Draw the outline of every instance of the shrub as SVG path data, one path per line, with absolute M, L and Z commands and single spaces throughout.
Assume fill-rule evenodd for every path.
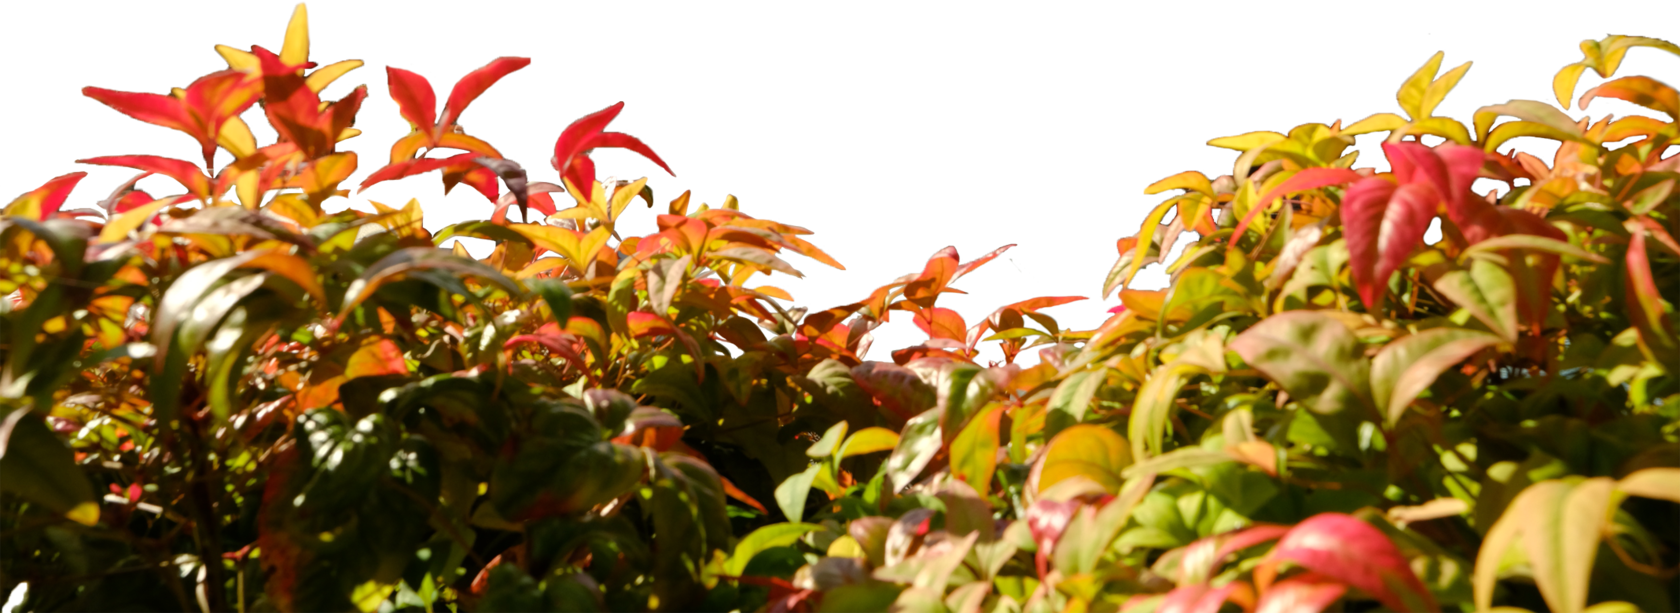
M 549 184 L 455 123 L 470 103 L 530 60 L 500 57 L 456 83 L 440 112 L 427 79 L 390 67 L 386 83 L 412 130 L 361 186 L 434 172 L 485 195 L 488 218 L 427 231 L 420 204 L 333 211 L 360 159 L 345 149 L 366 86 L 332 102 L 318 93 L 361 61 L 315 65 L 301 6 L 278 53 L 217 47 L 230 66 L 165 95 L 84 89 L 114 110 L 194 137 L 205 163 L 133 154 L 81 160 L 142 171 L 92 208 L 64 208 L 82 173 L 59 176 L 5 208 L 0 443 L 0 582 L 29 610 L 668 610 L 1151 611 L 1544 608 L 1570 610 L 1675 609 L 1680 496 L 1680 364 L 1676 90 L 1647 77 L 1617 77 L 1586 91 L 1579 103 L 1614 97 L 1665 115 L 1574 121 L 1550 104 L 1521 100 L 1481 108 L 1470 126 L 1432 113 L 1470 64 L 1438 76 L 1439 53 L 1400 88 L 1400 114 L 1211 140 L 1240 153 L 1230 176 L 1178 173 L 1145 190 L 1173 193 L 1120 248 L 1102 289 L 1124 304 L 1095 331 L 1064 330 L 1045 310 L 1081 298 L 1041 296 L 1005 306 L 972 323 L 937 299 L 1008 247 L 965 262 L 951 247 L 856 303 L 809 311 L 755 276 L 797 275 L 790 254 L 839 268 L 798 226 L 751 217 L 731 197 L 720 206 L 656 200 L 644 181 L 600 183 L 588 151 L 619 146 L 669 168 L 642 140 L 606 130 L 622 103 L 576 121 L 557 138 Z M 1616 36 L 1582 43 L 1586 58 L 1561 70 L 1553 85 L 1566 109 L 1586 68 L 1608 79 L 1631 47 L 1680 48 L 1656 39 Z M 868 362 L 872 329 L 896 314 L 926 331 L 929 340 Z M 1139 268 L 1163 261 L 1189 232 L 1165 290 L 1127 288 Z M 1353 136 L 1381 132 L 1390 172 L 1356 167 Z M 649 236 L 620 236 L 616 222 L 641 203 L 663 210 Z M 1497 151 L 1514 137 L 1558 140 L 1554 161 Z M 156 198 L 134 186 L 150 173 L 176 180 L 186 193 Z M 459 237 L 493 242 L 488 258 L 437 247 Z M 256 113 L 274 127 L 278 141 L 260 147 L 243 118 Z M 998 343 L 1003 363 L 976 364 L 980 344 Z

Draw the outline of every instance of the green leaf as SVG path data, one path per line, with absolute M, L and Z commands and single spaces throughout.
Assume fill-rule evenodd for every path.
M 1472 258 L 1467 269 L 1453 270 L 1444 274 L 1434 282 L 1434 287 L 1443 295 L 1465 309 L 1507 342 L 1515 342 L 1519 330 L 1516 309 L 1516 292 L 1513 278 L 1504 268 L 1492 262 L 1478 258 Z
M 1570 243 L 1551 238 L 1529 234 L 1513 234 L 1486 239 L 1465 249 L 1461 258 L 1477 253 L 1483 253 L 1506 249 L 1527 249 L 1557 254 L 1595 263 L 1604 264 L 1610 262 L 1607 258 L 1587 251 Z
M 1070 374 L 1059 383 L 1049 401 L 1045 419 L 1044 436 L 1049 439 L 1068 427 L 1082 422 L 1092 399 L 1106 379 L 1106 368 L 1093 371 L 1083 371 Z
M 1368 362 L 1364 358 L 1361 344 L 1348 328 L 1337 319 L 1317 312 L 1291 311 L 1268 317 L 1233 339 L 1229 346 L 1249 364 L 1277 382 L 1295 399 L 1311 410 L 1323 414 L 1339 413 L 1350 408 L 1363 408 L 1375 415 L 1375 406 L 1371 399 Z
M 1134 402 L 1128 425 L 1128 433 L 1133 437 L 1131 453 L 1138 458 L 1147 458 L 1163 451 L 1166 426 L 1176 406 L 1175 400 L 1184 383 L 1190 376 L 1206 372 L 1202 367 L 1180 360 L 1176 360 L 1153 370 L 1140 389 Z
M 41 416 L 25 408 L 15 408 L 0 416 L 0 473 L 6 476 L 0 480 L 0 490 L 20 497 L 84 525 L 91 526 L 97 523 L 100 514 L 92 487 L 76 464 L 71 450 L 44 424 Z
M 1000 444 L 999 421 L 1005 407 L 1000 404 L 993 404 L 969 422 L 950 444 L 951 467 L 953 476 L 969 484 L 978 492 L 990 492 L 991 484 L 997 463 L 997 454 Z
M 794 545 L 803 535 L 823 529 L 820 525 L 794 522 L 768 525 L 757 529 L 742 538 L 725 564 L 725 574 L 739 576 L 746 568 L 751 559 L 759 553 L 769 549 Z
M 572 310 L 572 293 L 569 287 L 563 282 L 552 279 L 532 279 L 526 283 L 530 289 L 541 297 L 548 306 L 552 315 L 552 321 L 556 322 L 563 328 L 570 319 Z
M 839 613 L 885 611 L 893 608 L 893 604 L 905 590 L 905 586 L 881 582 L 871 582 L 843 585 L 825 592 L 817 610 L 820 613 Z
M 790 522 L 798 523 L 802 520 L 807 499 L 813 483 L 822 467 L 820 464 L 812 464 L 802 472 L 791 476 L 780 484 L 775 490 L 775 498 L 779 507 Z
M 901 490 L 919 475 L 942 447 L 942 439 L 940 433 L 940 418 L 943 412 L 938 408 L 933 408 L 907 421 L 896 446 L 883 467 L 892 483 L 894 490 Z
M 810 446 L 806 451 L 807 456 L 814 458 L 824 458 L 834 453 L 845 439 L 848 427 L 847 421 L 839 421 L 829 428 L 814 445 Z
M 1414 399 L 1431 385 L 1441 373 L 1485 348 L 1501 342 L 1499 338 L 1490 334 L 1459 328 L 1436 328 L 1401 338 L 1386 345 L 1373 360 L 1371 370 L 1372 393 L 1379 410 L 1383 411 L 1389 425 L 1396 424 Z

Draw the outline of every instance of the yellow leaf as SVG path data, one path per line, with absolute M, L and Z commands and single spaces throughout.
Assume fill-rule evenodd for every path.
M 1285 139 L 1284 135 L 1275 132 L 1265 131 L 1258 131 L 1235 136 L 1217 138 L 1206 142 L 1211 146 L 1242 151 L 1248 151 L 1266 146 Z
M 311 91 L 319 93 L 336 80 L 350 71 L 360 67 L 365 64 L 360 60 L 345 60 L 319 68 L 306 77 L 305 81 L 306 85 Z M 298 10 L 302 10 L 301 4 Z
M 1466 63 L 1452 69 L 1430 84 L 1424 93 L 1420 105 L 1421 118 L 1431 117 L 1436 107 L 1455 86 L 1471 66 L 1471 62 Z
M 1680 503 L 1680 468 L 1660 467 L 1658 468 L 1649 468 L 1637 471 L 1620 480 L 1617 487 L 1621 492 L 1631 495 Z
M 1423 103 L 1427 90 L 1433 81 L 1444 57 L 1444 52 L 1438 52 L 1404 82 L 1397 94 L 1397 100 L 1402 110 L 1414 121 L 1429 116 L 1423 109 Z
M 1346 135 L 1356 135 L 1384 131 L 1393 131 L 1401 128 L 1409 124 L 1404 117 L 1391 113 L 1378 113 L 1349 125 L 1340 132 Z
M 579 262 L 579 234 L 569 229 L 553 226 L 530 224 L 512 224 L 507 227 L 523 236 L 534 244 L 555 253 L 572 262 Z
M 1469 145 L 1473 142 L 1467 129 L 1462 123 L 1447 117 L 1428 117 L 1409 125 L 1403 132 L 1407 134 L 1427 134 L 1442 137 L 1462 145 Z
M 255 154 L 258 149 L 255 139 L 247 124 L 240 118 L 236 116 L 227 119 L 220 128 L 217 138 L 217 144 L 238 158 L 244 158 Z
M 362 133 L 360 130 L 353 128 L 346 128 L 338 135 L 335 142 L 340 142 L 358 136 Z
M 253 53 L 224 45 L 216 45 L 215 50 L 228 64 L 231 69 L 247 72 L 253 72 L 260 69 L 260 61 Z
M 137 229 L 171 201 L 172 198 L 158 199 L 125 212 L 109 220 L 100 232 L 98 243 L 104 243 L 118 242 L 127 238 L 130 233 Z
M 85 526 L 93 526 L 98 522 L 100 515 L 97 503 L 91 501 L 87 501 L 76 505 L 65 514 L 66 518 Z
M 1565 109 L 1569 109 L 1574 90 L 1581 75 L 1587 67 L 1584 63 L 1575 63 L 1566 66 L 1555 75 L 1553 82 L 1554 93 L 1560 105 Z
M 1210 195 L 1213 193 L 1211 184 L 1203 173 L 1196 171 L 1185 171 L 1163 179 L 1152 184 L 1144 191 L 1145 195 L 1152 195 L 1173 189 L 1186 189 Z
M 1578 612 L 1584 609 L 1588 593 L 1588 583 L 1597 547 L 1613 508 L 1611 495 L 1617 483 L 1607 478 L 1543 480 L 1522 490 L 1488 531 L 1478 555 L 1472 578 L 1474 600 L 1478 609 L 1487 610 L 1491 604 L 1494 586 L 1511 545 L 1519 545 L 1526 555 L 1535 583 L 1552 611 Z
M 514 275 L 516 280 L 525 280 L 548 271 L 565 266 L 566 260 L 559 257 L 552 258 L 542 258 L 535 261 Z M 456 245 L 461 244 L 457 241 Z
M 644 178 L 616 189 L 610 201 L 610 213 L 609 220 L 616 220 L 632 200 L 646 185 L 648 179 Z
M 1038 468 L 1038 491 L 1042 493 L 1059 482 L 1074 477 L 1083 477 L 1096 482 L 1111 494 L 1117 493 L 1124 482 L 1121 476 L 1123 469 L 1132 464 L 1131 444 L 1123 437 L 1107 427 L 1090 424 L 1077 424 L 1062 431 L 1049 442 Z
M 302 64 L 308 61 L 309 51 L 309 42 L 307 12 L 305 4 L 300 3 L 296 7 L 287 27 L 282 48 L 279 54 L 279 59 L 284 63 L 290 65 Z

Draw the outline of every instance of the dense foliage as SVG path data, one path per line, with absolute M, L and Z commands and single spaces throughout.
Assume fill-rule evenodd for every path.
M 637 137 L 606 131 L 622 103 L 576 121 L 557 138 L 548 184 L 457 124 L 469 104 L 530 60 L 502 57 L 456 82 L 441 110 L 426 78 L 390 67 L 386 83 L 412 130 L 361 186 L 433 172 L 484 194 L 488 219 L 427 231 L 419 203 L 358 213 L 340 200 L 360 158 L 345 149 L 367 87 L 328 101 L 319 92 L 362 62 L 315 65 L 300 6 L 278 52 L 217 47 L 230 67 L 166 94 L 84 90 L 120 113 L 193 136 L 205 163 L 131 154 L 81 160 L 142 171 L 92 208 L 65 208 L 82 172 L 56 178 L 5 207 L 0 335 L 0 586 L 28 610 L 548 610 L 1259 611 L 1488 609 L 1679 610 L 1680 365 L 1680 206 L 1677 90 L 1646 76 L 1607 80 L 1578 99 L 1620 98 L 1654 113 L 1576 122 L 1548 103 L 1520 100 L 1481 108 L 1470 126 L 1432 113 L 1470 65 L 1441 74 L 1438 54 L 1400 88 L 1400 114 L 1216 139 L 1209 144 L 1241 152 L 1229 176 L 1182 172 L 1147 188 L 1170 196 L 1120 248 L 1102 291 L 1124 303 L 1095 331 L 1066 330 L 1042 311 L 1080 298 L 1043 296 L 1008 305 L 972 322 L 937 301 L 1007 247 L 966 262 L 950 247 L 855 303 L 808 311 L 756 276 L 797 275 L 791 255 L 839 268 L 799 227 L 748 216 L 731 197 L 720 206 L 656 200 L 644 181 L 599 183 L 589 150 L 624 147 L 670 169 Z M 1586 57 L 1557 74 L 1557 102 L 1566 109 L 1586 68 L 1610 79 L 1629 48 L 1680 49 L 1659 39 L 1616 36 L 1581 43 Z M 913 320 L 929 340 L 870 359 L 871 330 L 892 316 Z M 1353 136 L 1384 132 L 1388 173 L 1356 166 Z M 1497 151 L 1514 137 L 1559 141 L 1553 161 Z M 1173 282 L 1161 291 L 1126 287 L 1142 266 L 1165 264 Z M 658 233 L 622 237 L 618 220 L 656 206 Z M 185 193 L 155 198 L 135 185 L 151 173 L 177 181 Z M 453 238 L 493 242 L 488 258 L 472 258 Z M 260 146 L 245 121 L 266 120 L 278 139 Z M 977 365 L 980 345 L 996 343 L 1004 362 Z

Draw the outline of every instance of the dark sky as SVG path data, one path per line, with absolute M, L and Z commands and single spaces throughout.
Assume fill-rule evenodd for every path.
M 1366 29 L 1346 34 L 1310 34 L 1309 29 L 1251 29 L 1250 35 L 1195 28 L 1141 35 L 1071 17 L 1010 17 L 958 27 L 894 18 L 892 25 L 841 27 L 815 19 L 782 30 L 729 24 L 634 25 L 626 15 L 552 15 L 518 7 L 472 30 L 475 17 L 408 10 L 344 13 L 331 3 L 315 3 L 311 57 L 317 63 L 357 56 L 369 63 L 322 93 L 332 98 L 365 81 L 371 94 L 355 124 L 366 133 L 342 146 L 361 150 L 361 180 L 405 129 L 386 93 L 384 64 L 412 65 L 433 76 L 441 104 L 456 76 L 500 53 L 533 54 L 533 67 L 504 81 L 466 111 L 461 122 L 545 180 L 557 180 L 546 161 L 563 124 L 622 98 L 628 106 L 611 128 L 627 129 L 658 145 L 681 178 L 674 180 L 631 153 L 598 150 L 599 175 L 652 176 L 658 206 L 687 187 L 716 205 L 731 190 L 751 213 L 804 225 L 849 268 L 845 274 L 791 256 L 809 279 L 792 281 L 801 303 L 823 308 L 863 296 L 879 283 L 916 268 L 942 245 L 957 244 L 965 260 L 1012 241 L 1017 249 L 958 284 L 972 295 L 947 299 L 972 321 L 999 304 L 1034 294 L 1096 294 L 1115 256 L 1114 239 L 1133 232 L 1155 199 L 1131 195 L 1143 185 L 1178 170 L 1229 171 L 1237 153 L 1206 148 L 1206 138 L 1261 128 L 1274 129 L 1394 110 L 1394 87 L 1434 50 L 1446 47 L 1446 67 L 1473 57 L 1476 66 L 1438 112 L 1466 120 L 1476 106 L 1515 97 L 1551 97 L 1551 72 L 1579 55 L 1575 39 L 1605 34 L 1601 28 L 1524 33 L 1519 43 L 1478 30 Z M 165 91 L 224 65 L 212 42 L 278 47 L 291 2 L 244 9 L 225 25 L 181 27 L 172 18 L 199 10 L 226 13 L 234 4 L 184 2 L 165 13 L 105 12 L 73 3 L 46 4 L 61 35 L 0 39 L 11 89 L 3 101 L 8 128 L 20 129 L 0 170 L 0 195 L 5 199 L 69 169 L 75 156 L 147 152 L 198 158 L 190 138 L 136 123 L 78 95 L 81 84 Z M 491 205 L 467 187 L 442 200 L 437 175 L 373 187 L 366 195 L 398 202 L 417 194 L 428 206 L 427 227 L 491 213 Z M 1621 70 L 1680 79 L 1680 62 L 1652 50 L 1634 50 Z M 70 205 L 89 205 L 132 171 L 92 169 Z M 1064 326 L 1089 327 L 1102 321 L 1102 305 L 1094 301 L 1053 310 Z M 874 358 L 920 338 L 904 315 L 875 344 Z M 635 204 L 617 226 L 624 235 L 654 231 L 654 214 Z M 1367 136 L 1359 165 L 1382 165 L 1378 136 Z M 265 144 L 273 139 L 256 109 L 244 115 Z M 158 195 L 181 189 L 171 181 L 153 177 L 142 184 Z M 1554 143 L 1516 141 L 1549 162 Z

